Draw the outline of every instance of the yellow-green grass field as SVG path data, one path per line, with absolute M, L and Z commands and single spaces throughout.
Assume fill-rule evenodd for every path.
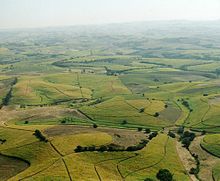
M 220 134 L 209 134 L 211 135 L 206 135 L 203 139 L 201 143 L 202 147 L 210 153 L 218 157 L 220 157 L 220 143 L 219 145 L 220 139 Z

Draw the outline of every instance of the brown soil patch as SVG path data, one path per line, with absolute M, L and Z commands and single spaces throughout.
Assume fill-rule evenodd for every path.
M 212 174 L 212 170 L 216 163 L 219 162 L 220 159 L 211 155 L 201 148 L 200 144 L 204 136 L 199 136 L 198 138 L 197 136 L 191 144 L 190 147 L 190 151 L 193 153 L 197 154 L 199 158 L 201 165 L 200 163 L 200 167 L 199 178 L 205 181 L 213 181 Z
M 112 136 L 113 140 L 113 143 L 127 147 L 128 146 L 138 144 L 142 139 L 146 139 L 147 138 L 145 134 L 143 132 L 139 132 L 131 130 L 118 129 L 108 128 L 99 128 L 101 127 L 95 128 L 82 126 L 68 125 L 57 125 L 59 126 L 54 126 L 47 129 L 43 132 L 46 134 L 50 137 L 59 136 L 61 135 L 76 134 L 97 132 L 104 132 Z

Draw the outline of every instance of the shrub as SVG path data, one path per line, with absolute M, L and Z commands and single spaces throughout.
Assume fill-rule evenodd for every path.
M 139 132 L 142 131 L 143 128 L 139 127 L 137 128 Z
M 141 108 L 139 111 L 139 113 L 143 113 L 145 109 L 146 108 Z
M 22 105 L 21 103 L 20 108 L 25 108 L 26 107 L 23 103 Z
M 123 125 L 127 124 L 127 120 L 123 120 L 121 124 Z
M 93 128 L 97 128 L 98 127 L 97 124 L 93 124 Z
M 182 126 L 180 126 L 177 131 L 178 134 L 182 134 L 184 131 L 184 127 Z
M 41 141 L 47 142 L 48 141 L 44 135 L 38 130 L 35 130 L 34 135 Z
M 160 115 L 157 111 L 154 115 L 154 117 L 158 117 Z
M 24 124 L 28 124 L 30 122 L 26 120 L 24 123 Z
M 184 145 L 182 146 L 188 149 L 191 143 L 194 139 L 195 137 L 195 133 L 189 132 L 190 131 L 185 131 L 180 138 L 182 144 Z
M 82 146 L 78 146 L 73 150 L 76 152 L 80 152 L 84 151 L 83 147 Z
M 173 181 L 173 173 L 172 175 L 168 169 L 160 169 L 156 176 L 158 180 L 159 179 L 161 181 Z
M 152 131 L 148 128 L 145 128 L 145 133 L 147 134 L 151 132 Z
M 169 131 L 168 133 L 168 137 L 169 136 L 173 138 L 177 137 L 176 136 L 173 132 Z
M 103 152 L 108 150 L 107 147 L 108 146 L 103 145 L 99 147 L 101 148 L 98 149 L 98 151 Z
M 194 174 L 194 175 L 199 173 L 199 170 L 196 168 L 191 168 L 189 172 L 190 174 Z
M 157 136 L 159 134 L 157 132 L 153 132 L 149 135 L 148 139 L 150 140 Z

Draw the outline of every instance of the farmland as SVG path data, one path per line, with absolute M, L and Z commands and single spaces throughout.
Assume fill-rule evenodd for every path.
M 98 28 L 93 26 L 53 29 L 28 30 L 0 31 L 0 180 L 58 180 L 67 180 L 131 181 L 158 180 L 156 176 L 160 169 L 168 169 L 174 180 L 180 181 L 195 180 L 220 180 L 220 111 L 220 49 L 220 25 L 204 24 L 197 22 L 198 26 L 189 23 L 185 25 L 190 31 L 185 30 L 181 24 L 155 24 L 151 23 L 120 24 L 120 32 L 116 25 L 104 25 Z

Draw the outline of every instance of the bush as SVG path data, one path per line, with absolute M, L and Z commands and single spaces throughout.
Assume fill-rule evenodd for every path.
M 182 134 L 184 131 L 184 127 L 182 126 L 178 128 L 177 132 L 178 134 Z
M 173 181 L 173 173 L 172 175 L 168 169 L 160 169 L 156 176 L 158 180 L 159 179 L 161 181 Z
M 158 117 L 160 115 L 157 111 L 154 115 L 154 117 Z
M 41 141 L 47 142 L 48 141 L 44 135 L 38 130 L 35 130 L 34 135 Z
M 138 128 L 139 133 L 141 131 L 142 131 L 143 128 L 139 127 Z
M 194 174 L 194 175 L 199 173 L 199 170 L 196 168 L 191 168 L 189 172 L 190 174 Z
M 168 133 L 168 137 L 169 136 L 173 138 L 177 137 L 176 136 L 173 132 L 169 131 Z
M 0 139 L 1 144 L 4 144 L 6 141 L 6 139 Z
M 180 136 L 181 143 L 184 145 L 182 146 L 188 149 L 191 143 L 194 139 L 195 137 L 195 133 L 189 132 L 190 131 L 185 131 L 181 137 Z
M 145 128 L 145 133 L 147 134 L 151 132 L 152 131 L 148 128 Z
M 123 120 L 121 124 L 123 125 L 127 124 L 127 120 Z
M 157 132 L 153 132 L 149 135 L 148 139 L 150 140 L 157 136 L 159 134 Z
M 139 111 L 139 113 L 143 113 L 145 109 L 146 108 L 141 108 Z
M 76 152 L 80 152 L 84 151 L 83 147 L 82 146 L 78 146 L 73 150 Z
M 20 108 L 26 108 L 26 107 L 23 103 L 22 105 L 21 103 Z
M 98 127 L 97 124 L 93 124 L 93 128 L 97 128 Z
M 24 124 L 28 124 L 30 122 L 26 120 L 24 123 Z
M 98 149 L 98 151 L 103 152 L 108 150 L 107 147 L 108 146 L 103 145 L 99 147 L 101 148 Z

